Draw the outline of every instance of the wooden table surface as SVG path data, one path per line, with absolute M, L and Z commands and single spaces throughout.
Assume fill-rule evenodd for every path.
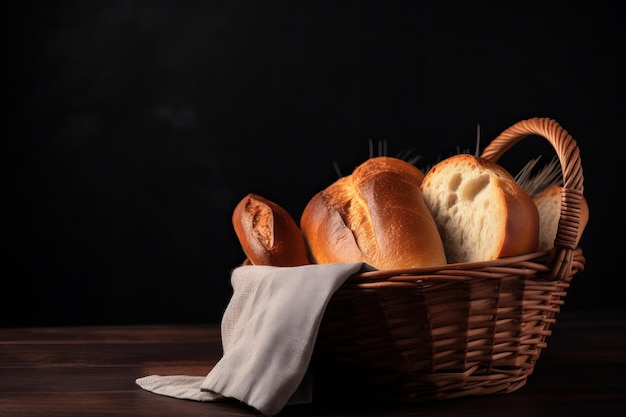
M 134 383 L 136 378 L 152 374 L 205 376 L 221 356 L 219 325 L 210 325 L 115 326 L 48 328 L 0 328 L 0 417 L 73 416 L 89 417 L 144 416 L 158 417 L 213 416 L 259 416 L 259 412 L 234 402 L 204 403 L 161 396 L 143 390 Z M 626 312 L 568 312 L 557 315 L 557 323 L 552 327 L 553 333 L 526 385 L 514 393 L 408 405 L 404 404 L 315 404 L 286 406 L 280 416 L 468 416 L 603 416 L 626 416 Z

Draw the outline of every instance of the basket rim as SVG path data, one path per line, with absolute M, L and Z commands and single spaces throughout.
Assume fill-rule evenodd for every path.
M 519 255 L 503 257 L 492 260 L 484 261 L 451 263 L 436 265 L 418 267 L 387 270 L 364 271 L 358 274 L 362 276 L 392 275 L 418 274 L 446 270 L 457 270 L 474 269 L 495 266 L 505 266 L 510 264 L 543 257 L 549 255 L 550 250 L 545 250 Z
M 582 248 L 578 247 L 570 253 L 572 254 L 571 259 L 566 264 L 567 274 L 562 276 L 554 276 L 551 272 L 551 261 L 553 261 L 556 248 L 520 255 L 499 258 L 494 260 L 475 262 L 468 262 L 409 268 L 388 270 L 364 270 L 350 276 L 346 282 L 414 282 L 418 280 L 426 280 L 443 277 L 447 280 L 466 280 L 468 274 L 477 275 L 483 273 L 485 277 L 494 278 L 500 278 L 513 275 L 536 275 L 538 272 L 544 274 L 543 280 L 569 280 L 572 266 L 575 262 L 579 272 L 583 270 L 586 262 Z

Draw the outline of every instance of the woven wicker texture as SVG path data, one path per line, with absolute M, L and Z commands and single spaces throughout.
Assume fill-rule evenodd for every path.
M 581 249 L 575 247 L 583 189 L 583 177 L 578 146 L 573 138 L 553 119 L 534 118 L 519 122 L 504 131 L 486 147 L 481 156 L 496 161 L 517 142 L 531 135 L 545 137 L 553 147 L 562 166 L 563 186 L 560 220 L 553 250 L 483 262 L 451 264 L 438 267 L 368 272 L 352 276 L 331 299 L 319 332 L 313 365 L 315 379 L 324 381 L 319 396 L 348 399 L 354 396 L 377 400 L 411 402 L 479 395 L 510 393 L 524 386 L 544 348 L 573 277 L 584 268 L 585 260 Z

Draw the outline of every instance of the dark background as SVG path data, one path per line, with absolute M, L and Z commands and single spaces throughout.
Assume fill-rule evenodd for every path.
M 494 2 L 432 1 L 428 2 L 144 1 L 10 1 L 3 3 L 3 109 L 2 136 L 5 173 L 4 255 L 1 326 L 218 322 L 230 296 L 229 273 L 244 259 L 229 218 L 236 203 L 251 191 L 283 205 L 297 220 L 309 197 L 336 179 L 335 162 L 344 174 L 369 156 L 369 142 L 387 141 L 387 154 L 394 156 L 406 150 L 422 156 L 417 165 L 424 168 L 440 157 L 463 150 L 475 150 L 478 125 L 483 146 L 514 122 L 536 116 L 555 118 L 579 142 L 591 215 L 582 243 L 588 267 L 574 279 L 564 309 L 623 309 L 626 286 L 622 264 L 624 227 L 620 199 L 624 176 L 624 24 L 616 3 Z M 544 150 L 545 141 L 526 140 L 501 160 L 512 172 Z

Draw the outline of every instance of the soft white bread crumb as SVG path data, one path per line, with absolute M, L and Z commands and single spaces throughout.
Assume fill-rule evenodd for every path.
M 553 185 L 548 187 L 541 192 L 533 199 L 539 212 L 540 226 L 538 251 L 553 249 L 558 227 L 561 210 L 561 193 L 562 187 L 558 185 Z M 578 243 L 587 224 L 589 216 L 589 211 L 588 204 L 584 196 L 581 203 L 578 228 L 575 242 Z
M 438 163 L 429 170 L 422 183 L 421 188 L 426 203 L 435 218 L 444 246 L 448 263 L 483 261 L 534 252 L 537 248 L 539 228 L 538 211 L 530 196 L 517 184 L 509 172 L 494 162 L 468 154 L 457 154 Z

